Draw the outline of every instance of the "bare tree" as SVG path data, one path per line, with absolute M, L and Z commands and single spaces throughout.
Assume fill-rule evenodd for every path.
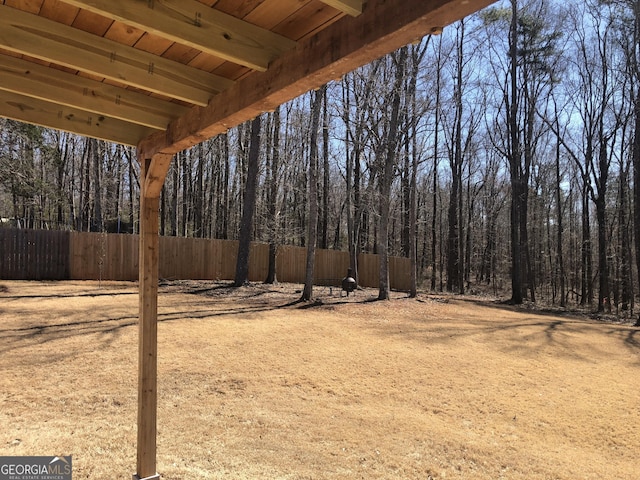
M 278 182 L 280 164 L 279 160 L 280 156 L 280 106 L 274 112 L 272 118 L 272 127 L 270 135 L 271 139 L 271 157 L 268 174 L 267 189 L 268 187 L 268 217 L 267 221 L 269 225 L 269 251 L 268 274 L 265 283 L 272 284 L 277 283 L 276 261 L 277 257 L 279 222 L 277 210 Z
M 259 168 L 260 135 L 261 123 L 261 116 L 258 116 L 251 121 L 251 131 L 248 158 L 247 178 L 243 201 L 243 214 L 240 229 L 238 253 L 234 286 L 239 287 L 243 285 L 248 281 L 251 234 L 253 225 L 253 218 L 255 210 L 257 194 L 257 184 Z
M 379 192 L 380 198 L 378 236 L 377 244 L 380 264 L 378 300 L 388 300 L 390 295 L 388 254 L 389 232 L 389 216 L 391 188 L 396 166 L 398 143 L 398 129 L 401 98 L 401 88 L 404 81 L 408 51 L 407 47 L 404 47 L 392 55 L 395 66 L 395 79 L 392 92 L 391 105 L 391 112 L 386 140 L 382 175 L 379 181 L 380 188 Z
M 307 251 L 305 275 L 305 282 L 301 300 L 308 301 L 312 298 L 313 289 L 315 258 L 315 251 L 317 239 L 318 200 L 317 193 L 318 167 L 318 140 L 319 120 L 322 102 L 326 91 L 326 84 L 318 90 L 314 92 L 311 109 L 310 144 L 308 175 L 308 210 Z

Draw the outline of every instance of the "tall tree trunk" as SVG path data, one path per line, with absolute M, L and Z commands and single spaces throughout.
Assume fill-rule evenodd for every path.
M 222 180 L 222 191 L 223 195 L 222 208 L 220 213 L 221 221 L 220 225 L 221 229 L 218 234 L 221 239 L 229 239 L 229 213 L 230 209 L 229 200 L 230 163 L 229 156 L 229 142 L 228 135 L 224 134 L 222 137 L 222 159 L 224 168 L 224 172 Z
M 391 110 L 383 171 L 380 181 L 380 216 L 377 239 L 378 252 L 380 264 L 378 300 L 386 300 L 390 298 L 389 266 L 388 262 L 389 252 L 389 236 L 388 231 L 389 225 L 390 197 L 397 155 L 399 114 L 401 98 L 401 89 L 404 79 L 407 54 L 407 47 L 402 47 L 397 55 L 393 56 L 396 65 L 396 73 L 393 91 Z
M 438 177 L 439 155 L 439 140 L 440 118 L 441 80 L 442 50 L 442 40 L 440 36 L 438 40 L 436 81 L 434 127 L 434 154 L 432 208 L 431 241 L 431 291 L 436 291 L 437 256 L 437 224 L 438 202 Z
M 90 231 L 89 225 L 90 221 L 90 195 L 91 177 L 90 173 L 91 169 L 92 150 L 93 140 L 85 139 L 85 146 L 82 158 L 81 175 L 80 181 L 81 185 L 80 199 L 81 217 L 81 231 Z
M 326 90 L 326 84 L 319 90 L 314 92 L 311 113 L 310 149 L 307 188 L 308 188 L 307 251 L 305 275 L 305 282 L 301 300 L 306 301 L 311 300 L 313 293 L 314 272 L 315 260 L 315 251 L 317 239 L 318 200 L 317 193 L 318 161 L 318 138 L 319 120 L 322 101 Z
M 249 261 L 251 236 L 256 203 L 259 166 L 261 117 L 259 114 L 251 123 L 250 143 L 247 161 L 247 177 L 243 200 L 243 212 L 240 227 L 238 253 L 236 267 L 234 286 L 239 287 L 247 283 L 249 274 Z
M 171 203 L 170 236 L 178 236 L 178 206 L 179 202 L 178 198 L 179 194 L 179 172 L 182 161 L 182 154 L 177 154 L 172 166 L 172 188 Z
M 618 208 L 619 224 L 618 233 L 619 237 L 620 261 L 621 307 L 622 311 L 628 311 L 633 297 L 632 278 L 631 274 L 630 235 L 630 226 L 627 218 L 628 200 L 628 178 L 629 174 L 628 165 L 621 165 L 621 171 L 619 191 L 619 204 Z
M 634 129 L 633 138 L 632 158 L 633 168 L 633 196 L 634 204 L 633 211 L 635 251 L 637 275 L 640 283 L 640 91 L 640 65 L 638 65 L 637 53 L 640 47 L 640 0 L 633 3 L 634 10 L 634 20 L 633 51 L 632 64 L 636 90 L 634 95 L 633 104 Z M 635 324 L 640 327 L 640 314 Z
M 194 226 L 194 237 L 200 238 L 204 237 L 203 223 L 204 211 L 203 207 L 204 197 L 203 179 L 204 171 L 204 142 L 200 142 L 195 149 L 197 165 L 196 169 L 195 188 L 193 194 L 193 200 L 194 206 L 193 210 Z
M 591 235 L 589 201 L 586 185 L 583 185 L 582 198 L 582 226 L 581 269 L 581 294 L 580 305 L 584 306 L 592 303 L 593 297 L 593 287 L 592 280 L 593 276 L 592 269 L 592 258 Z
M 555 172 L 555 186 L 556 194 L 557 216 L 557 234 L 556 257 L 556 265 L 560 286 L 560 305 L 565 308 L 566 305 L 566 299 L 565 272 L 563 250 L 563 216 L 561 180 L 562 182 L 560 160 L 561 160 L 560 141 L 558 141 L 556 145 Z
M 270 284 L 277 283 L 276 261 L 277 259 L 277 248 L 279 225 L 277 210 L 278 178 L 280 145 L 280 107 L 277 107 L 273 114 L 272 149 L 272 157 L 270 165 L 270 185 L 268 185 L 269 190 L 268 213 L 269 235 L 270 235 L 269 248 L 268 273 L 265 283 Z
M 328 247 L 328 234 L 329 212 L 329 192 L 330 182 L 329 149 L 329 120 L 327 96 L 327 89 L 323 88 L 323 125 L 322 129 L 323 145 L 323 182 L 322 205 L 322 219 L 321 224 L 322 228 L 320 236 L 320 248 L 327 249 Z
M 509 160 L 511 184 L 511 217 L 510 221 L 511 241 L 511 264 L 512 294 L 511 303 L 516 304 L 523 304 L 522 285 L 522 260 L 521 227 L 523 213 L 521 199 L 521 195 L 525 194 L 526 185 L 522 185 L 521 160 L 519 130 L 517 116 L 518 110 L 517 91 L 518 93 L 517 76 L 518 57 L 517 38 L 517 28 L 518 24 L 517 1 L 511 0 L 512 11 L 511 24 L 509 34 L 510 60 L 510 100 L 508 114 L 508 126 L 510 138 Z
M 350 143 L 349 134 L 351 121 L 350 108 L 350 94 L 348 88 L 348 80 L 343 83 L 343 92 L 344 116 L 343 120 L 345 124 L 345 145 L 346 179 L 345 204 L 347 219 L 347 229 L 349 260 L 349 264 L 352 271 L 353 278 L 358 282 L 357 264 L 355 222 L 352 204 L 353 204 L 354 187 L 353 182 L 353 173 L 354 169 L 352 160 L 355 155 L 351 155 L 348 147 Z
M 462 128 L 463 106 L 462 98 L 463 80 L 463 64 L 464 21 L 461 21 L 457 30 L 458 34 L 456 38 L 456 73 L 454 89 L 455 119 L 453 129 L 452 148 L 449 154 L 449 163 L 451 171 L 451 187 L 448 212 L 447 264 L 447 291 L 463 293 L 463 285 L 461 279 L 463 274 L 461 250 L 462 244 L 462 177 L 463 169 Z
M 133 164 L 133 152 L 131 148 L 127 146 L 126 153 L 128 164 L 128 171 L 129 193 L 128 197 L 129 209 L 129 222 L 132 233 L 136 233 L 135 226 L 134 228 L 135 223 L 134 194 L 134 188 L 136 180 Z M 173 166 L 175 169 L 175 161 Z

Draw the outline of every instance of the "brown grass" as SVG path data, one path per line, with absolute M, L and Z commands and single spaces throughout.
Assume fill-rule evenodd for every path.
M 322 303 L 287 305 L 299 297 L 290 284 L 269 289 L 260 285 L 234 290 L 215 283 L 181 282 L 161 287 L 159 345 L 158 471 L 166 479 L 611 479 L 637 479 L 640 447 L 640 329 L 503 308 L 490 302 L 421 295 L 416 302 L 397 293 L 391 302 L 368 302 L 372 290 L 345 299 L 323 288 L 315 290 Z M 0 455 L 74 455 L 74 480 L 130 478 L 135 469 L 136 433 L 137 291 L 134 284 L 77 282 L 49 283 L 0 282 Z

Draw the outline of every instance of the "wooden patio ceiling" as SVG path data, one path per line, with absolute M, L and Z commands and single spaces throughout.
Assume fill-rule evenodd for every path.
M 154 153 L 175 153 L 255 116 L 401 46 L 411 42 L 493 2 L 491 0 L 279 0 L 1 0 L 0 5 L 0 116 L 115 142 L 148 148 Z

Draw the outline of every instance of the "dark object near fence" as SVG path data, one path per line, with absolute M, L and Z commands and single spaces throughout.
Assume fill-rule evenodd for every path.
M 357 285 L 356 281 L 352 276 L 352 270 L 350 267 L 347 272 L 347 276 L 343 278 L 341 282 L 342 290 L 342 291 L 346 291 L 347 295 L 347 296 L 356 289 Z M 341 291 L 341 295 L 342 297 L 342 293 Z

